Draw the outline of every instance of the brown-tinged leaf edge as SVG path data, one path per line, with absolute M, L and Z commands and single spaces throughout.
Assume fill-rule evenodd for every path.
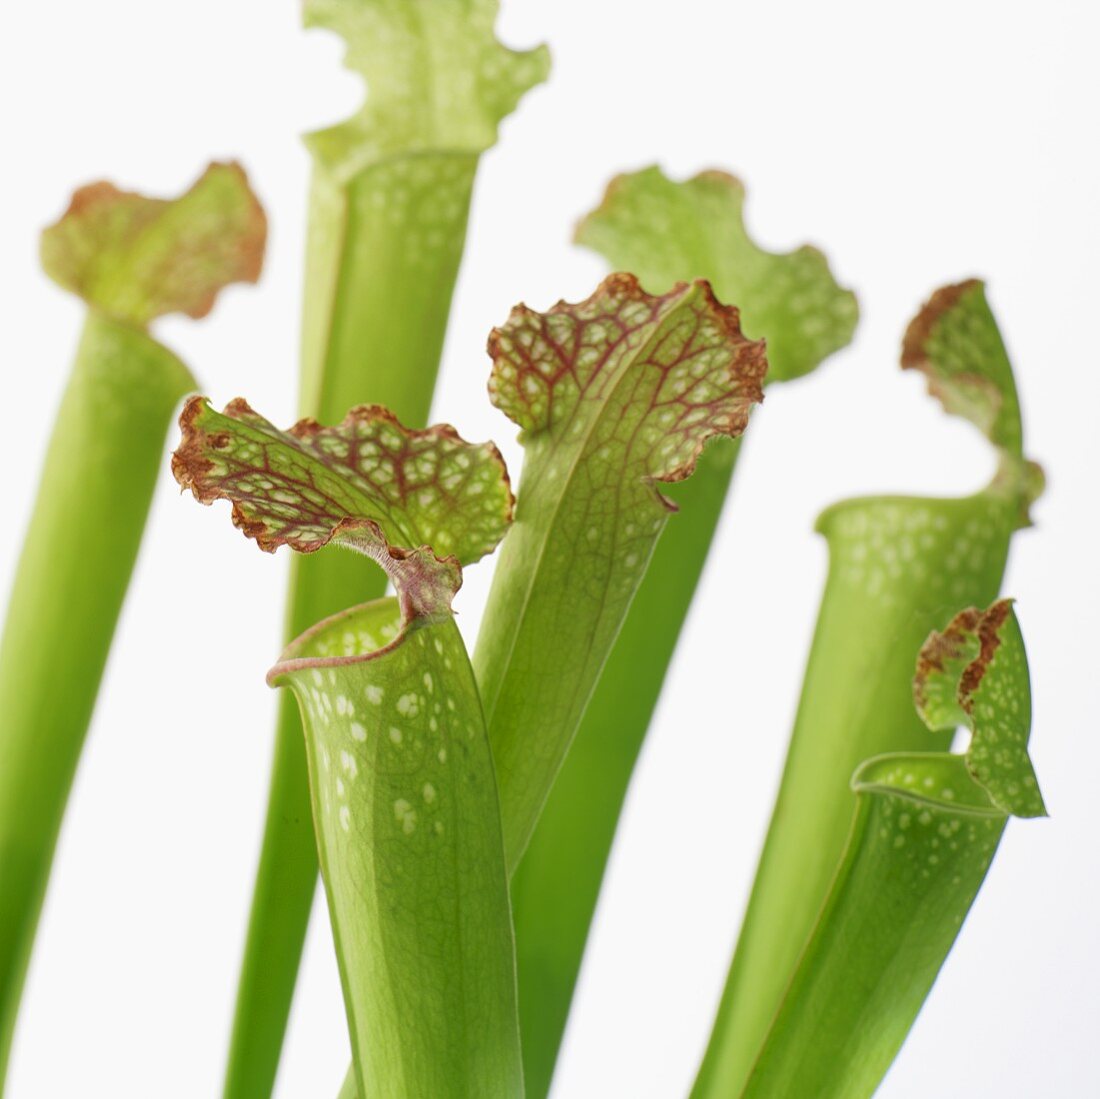
M 950 413 L 970 419 L 990 440 L 1000 453 L 1000 463 L 992 487 L 1019 500 L 1019 527 L 1031 526 L 1030 507 L 1044 492 L 1045 476 L 1040 464 L 1026 458 L 1019 447 L 998 436 L 995 426 L 1007 395 L 993 379 L 974 372 L 961 372 L 950 377 L 943 376 L 929 355 L 929 345 L 941 321 L 970 294 L 984 294 L 986 284 L 976 277 L 938 288 L 908 325 L 902 342 L 901 369 L 915 370 L 924 375 L 928 392 Z M 974 413 L 974 404 L 967 401 L 979 392 L 988 404 L 985 421 Z M 1013 381 L 1012 400 L 1017 400 Z M 1016 431 L 1020 430 L 1017 418 Z
M 1006 598 L 998 600 L 984 611 L 972 606 L 956 614 L 944 630 L 931 633 L 919 652 L 913 685 L 914 701 L 918 711 L 923 712 L 926 701 L 925 688 L 930 675 L 944 672 L 947 663 L 962 656 L 965 652 L 967 639 L 976 636 L 979 643 L 979 652 L 964 669 L 958 683 L 957 702 L 966 713 L 972 713 L 973 698 L 1001 642 L 1000 631 L 1015 601 Z
M 901 368 L 917 370 L 927 375 L 930 393 L 942 399 L 938 381 L 933 372 L 926 353 L 926 348 L 930 338 L 943 316 L 956 306 L 969 292 L 981 289 L 985 285 L 979 278 L 969 278 L 958 283 L 946 285 L 937 289 L 910 322 L 903 338 L 901 360 Z
M 248 519 L 241 511 L 237 503 L 215 486 L 207 484 L 204 477 L 214 466 L 202 453 L 208 447 L 222 449 L 228 441 L 226 437 L 207 433 L 196 422 L 207 400 L 199 394 L 186 401 L 179 418 L 181 441 L 171 457 L 171 472 L 183 490 L 190 490 L 197 501 L 207 506 L 219 499 L 229 499 L 232 504 L 232 523 L 264 551 L 271 553 L 284 544 L 299 552 L 310 553 L 326 546 L 340 530 L 349 530 L 362 523 L 358 520 L 345 520 L 323 539 L 306 541 L 267 536 L 263 524 Z M 467 443 L 451 424 L 441 423 L 422 429 L 407 428 L 388 408 L 375 404 L 352 406 L 336 429 L 341 429 L 359 422 L 384 421 L 408 439 L 438 438 Z M 515 498 L 506 464 L 495 443 L 481 444 L 499 467 L 501 477 L 507 489 L 506 511 L 502 518 L 504 525 L 510 524 L 514 515 Z M 299 420 L 286 431 L 297 439 L 307 440 L 328 429 L 311 416 Z M 223 415 L 236 419 L 259 415 L 244 398 L 237 397 L 223 408 Z
M 1027 748 L 1031 725 L 1026 655 L 1012 611 L 1013 599 L 1000 599 L 984 611 L 971 607 L 955 616 L 943 631 L 934 631 L 922 647 L 913 683 L 914 702 L 921 717 L 932 730 L 947 731 L 956 726 L 968 726 L 973 736 L 963 756 L 967 773 L 1001 811 L 1021 818 L 1048 815 Z M 1000 648 L 1011 640 L 1001 677 L 994 683 L 994 666 Z M 989 699 L 981 702 L 989 675 Z

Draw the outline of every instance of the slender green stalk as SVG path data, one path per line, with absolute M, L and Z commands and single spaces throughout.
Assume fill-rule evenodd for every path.
M 464 246 L 470 197 L 481 152 L 495 143 L 497 126 L 527 89 L 545 78 L 548 62 L 544 48 L 521 54 L 502 48 L 493 36 L 496 0 L 307 0 L 305 23 L 337 31 L 348 44 L 347 63 L 370 84 L 366 104 L 351 120 L 308 138 L 314 156 L 303 316 L 301 413 L 331 424 L 357 403 L 382 403 L 411 426 L 427 423 L 453 290 Z M 304 740 L 296 702 L 286 692 L 280 698 L 271 789 L 239 987 L 224 1090 L 225 1099 L 259 1099 L 272 1093 L 317 877 L 317 850 L 310 816 Z M 292 639 L 321 619 L 384 591 L 385 576 L 353 555 L 329 553 L 293 560 L 285 634 Z
M 1023 459 L 1022 428 L 1011 368 L 980 283 L 970 282 L 940 290 L 909 326 L 902 365 L 923 370 L 947 410 L 962 413 L 979 425 L 998 449 L 1002 468 L 989 489 L 961 500 L 885 497 L 846 501 L 827 510 L 817 524 L 829 544 L 830 566 L 782 782 L 739 941 L 710 1042 L 693 1094 L 698 1099 L 716 1099 L 739 1094 L 820 910 L 844 850 L 851 821 L 850 776 L 865 759 L 882 753 L 949 749 L 951 731 L 930 732 L 913 711 L 911 695 L 912 655 L 930 632 L 959 606 L 989 604 L 999 588 L 1013 531 L 1026 522 L 1027 504 L 1037 493 L 1037 470 Z
M 67 216 L 43 235 L 43 260 L 50 275 L 88 299 L 90 309 L 52 435 L 35 506 L 17 570 L 0 650 L 0 1037 L 0 1089 L 9 1054 L 19 1001 L 62 818 L 118 617 L 137 556 L 173 410 L 195 383 L 184 365 L 144 329 L 158 313 L 178 310 L 201 316 L 225 282 L 257 278 L 264 239 L 264 219 L 239 168 L 214 165 L 186 196 L 172 203 L 125 194 L 104 183 L 79 191 Z
M 531 1099 L 547 1094 L 608 855 L 627 787 L 721 514 L 741 442 L 717 439 L 705 450 L 691 479 L 663 490 L 681 509 L 664 530 L 512 884 L 527 1096 Z M 681 279 L 708 278 L 721 299 L 738 304 L 746 331 L 768 340 L 768 384 L 798 378 L 849 341 L 856 322 L 855 296 L 836 285 L 821 254 L 808 246 L 781 256 L 762 251 L 749 239 L 743 223 L 743 188 L 734 178 L 714 170 L 678 184 L 652 168 L 613 180 L 602 205 L 580 224 L 577 241 L 601 252 L 615 269 L 634 271 L 649 290 L 660 293 Z
M 172 412 L 194 381 L 175 355 L 138 330 L 94 313 L 86 323 L 71 377 L 58 414 L 34 512 L 15 579 L 0 655 L 0 707 L 4 764 L 0 769 L 0 865 L 4 870 L 0 920 L 0 1080 L 7 1060 L 21 990 L 59 828 L 119 613 L 139 547 Z

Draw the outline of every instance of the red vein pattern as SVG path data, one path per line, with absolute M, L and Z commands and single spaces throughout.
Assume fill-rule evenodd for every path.
M 518 305 L 505 325 L 492 333 L 488 347 L 495 363 L 489 389 L 494 403 L 529 434 L 545 431 L 560 439 L 587 437 L 595 420 L 610 404 L 617 404 L 615 437 L 627 445 L 632 464 L 640 463 L 648 480 L 677 481 L 689 475 L 706 440 L 716 434 L 737 435 L 745 428 L 752 404 L 761 401 L 766 362 L 763 343 L 742 336 L 737 308 L 719 304 L 706 281 L 678 285 L 665 295 L 649 296 L 632 275 L 616 274 L 606 279 L 592 296 L 579 304 L 558 303 L 543 315 Z
M 506 532 L 512 514 L 512 496 L 504 464 L 494 445 L 465 443 L 448 424 L 421 431 L 406 429 L 390 412 L 377 406 L 357 406 L 338 427 L 326 427 L 307 419 L 282 432 L 238 398 L 217 414 L 203 397 L 188 401 L 179 420 L 183 437 L 171 463 L 176 480 L 205 505 L 222 498 L 233 502 L 233 523 L 268 553 L 285 544 L 302 553 L 311 553 L 334 541 L 373 556 L 387 571 L 404 596 L 418 606 L 439 603 L 430 592 L 446 587 L 452 596 L 461 581 L 459 567 L 490 553 Z

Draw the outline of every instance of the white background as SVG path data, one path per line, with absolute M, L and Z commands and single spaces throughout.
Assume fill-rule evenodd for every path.
M 709 1027 L 782 760 L 826 560 L 811 521 L 827 502 L 866 491 L 965 492 L 991 473 L 989 450 L 966 424 L 951 423 L 895 363 L 903 324 L 936 284 L 983 275 L 1018 369 L 1032 454 L 1048 469 L 1050 488 L 1014 548 L 1006 590 L 1015 596 L 1032 658 L 1036 720 L 1032 750 L 1052 819 L 1013 823 L 955 951 L 880 1096 L 1022 1098 L 1100 1096 L 1100 857 L 1097 650 L 1098 297 L 1097 8 L 1086 1 L 925 3 L 509 0 L 499 26 L 510 45 L 549 41 L 556 61 L 551 82 L 526 99 L 483 164 L 435 412 L 473 439 L 496 438 L 518 471 L 512 428 L 485 400 L 485 335 L 520 298 L 537 307 L 587 294 L 604 271 L 600 260 L 569 245 L 572 222 L 596 203 L 610 175 L 657 160 L 676 175 L 723 166 L 747 181 L 750 230 L 773 249 L 818 242 L 863 303 L 857 343 L 804 383 L 774 389 L 753 423 L 726 518 L 629 800 L 557 1084 L 558 1099 L 685 1095 Z M 166 467 L 70 806 L 23 1009 L 10 1081 L 10 1099 L 80 1095 L 195 1099 L 218 1092 L 266 788 L 275 698 L 263 678 L 278 649 L 285 559 L 265 557 L 231 528 L 224 508 L 207 511 L 178 496 Z M 273 218 L 268 265 L 260 288 L 230 290 L 207 322 L 164 321 L 157 332 L 190 363 L 217 403 L 243 393 L 277 423 L 293 418 L 307 158 L 296 134 L 347 114 L 361 93 L 331 36 L 302 33 L 293 0 L 71 1 L 11 6 L 0 42 L 0 98 L 5 166 L 0 220 L 5 412 L 0 464 L 6 470 L 0 575 L 10 577 L 83 310 L 38 271 L 36 231 L 62 211 L 72 186 L 100 177 L 165 195 L 183 189 L 210 157 L 241 157 Z M 335 1095 L 348 1047 L 327 925 L 315 919 L 278 1090 L 280 1099 Z M 470 571 L 459 609 L 472 638 L 489 577 L 488 564 Z

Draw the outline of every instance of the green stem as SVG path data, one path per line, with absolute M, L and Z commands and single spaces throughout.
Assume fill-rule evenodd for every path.
M 547 1095 L 606 864 L 629 782 L 717 525 L 740 447 L 740 440 L 714 440 L 703 454 L 691 479 L 663 490 L 682 508 L 662 535 L 628 615 L 526 851 L 512 879 L 513 912 L 516 926 L 521 1032 L 524 1036 L 524 1067 L 527 1099 Z M 655 632 L 644 624 L 656 622 L 667 628 Z
M 465 154 L 426 154 L 389 159 L 364 171 L 345 187 L 318 165 L 312 185 L 303 328 L 301 412 L 328 424 L 338 422 L 353 404 L 383 403 L 407 426 L 423 426 L 428 418 L 454 286 L 462 254 L 469 203 L 479 157 Z M 303 732 L 296 702 L 287 692 L 280 699 L 272 782 L 239 989 L 224 1094 L 226 1099 L 250 1099 L 270 1095 L 273 1088 L 317 878 L 318 862 L 311 815 Z M 292 564 L 286 634 L 288 640 L 350 604 L 382 595 L 386 579 L 374 564 L 359 555 L 329 549 L 307 558 L 296 556 Z
M 9 1055 L 18 1006 L 61 821 L 116 624 L 136 558 L 160 466 L 165 439 L 176 404 L 194 385 L 191 374 L 171 352 L 136 328 L 93 311 L 89 314 L 49 447 L 35 507 L 16 574 L 0 651 L 0 865 L 4 870 L 0 896 L 0 1088 Z

